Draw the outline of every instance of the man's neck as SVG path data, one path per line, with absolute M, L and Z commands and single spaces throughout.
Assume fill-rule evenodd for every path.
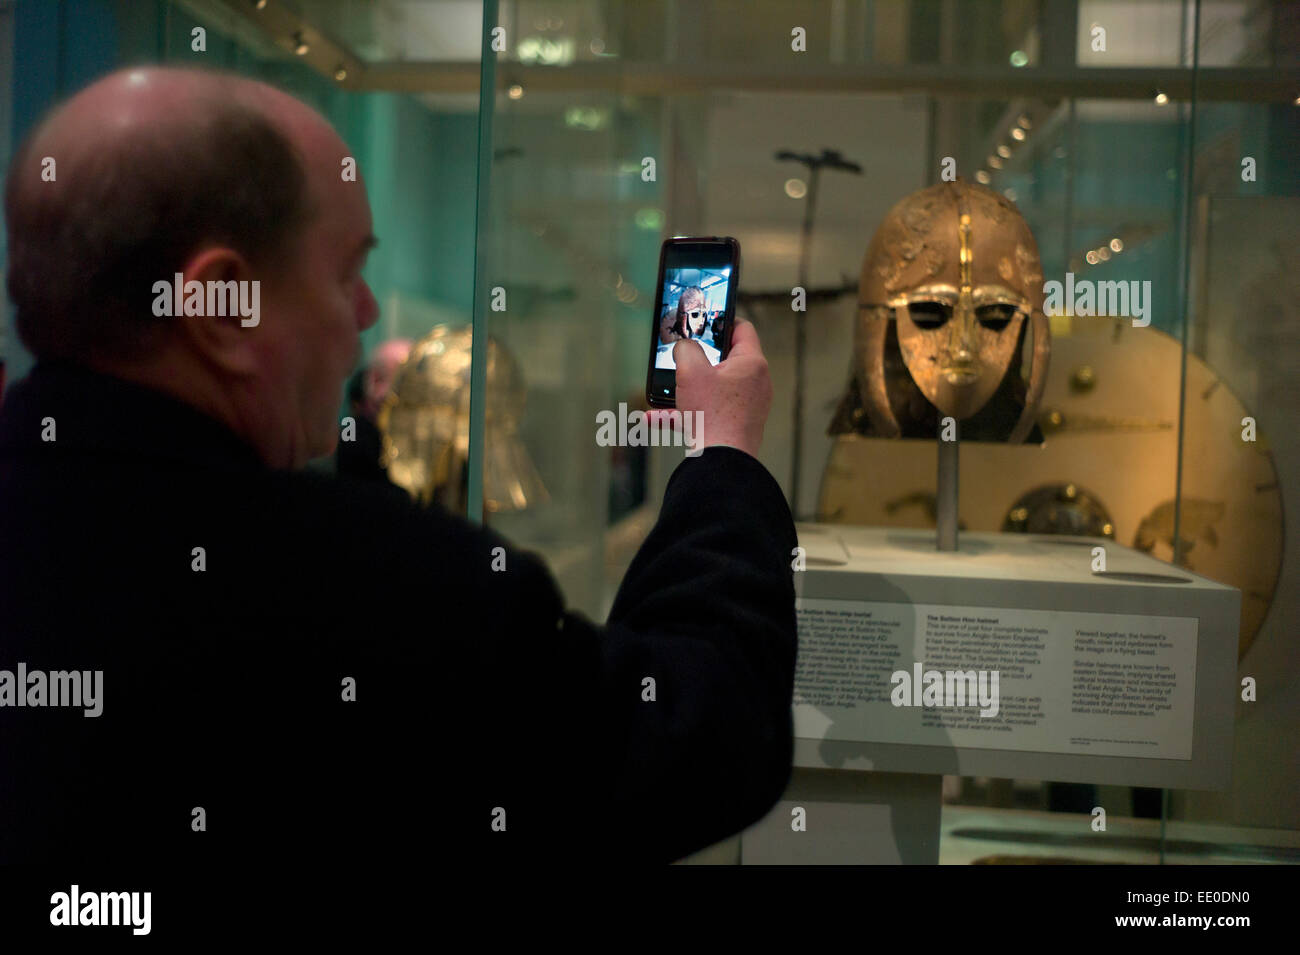
M 128 360 L 91 361 L 87 364 L 93 370 L 169 396 L 191 407 L 224 426 L 252 447 L 269 467 L 289 467 L 293 462 L 276 460 L 261 437 L 258 425 L 265 423 L 245 410 L 255 403 L 244 400 L 244 389 L 237 386 L 223 385 L 208 367 L 180 349 L 161 349 L 144 359 Z

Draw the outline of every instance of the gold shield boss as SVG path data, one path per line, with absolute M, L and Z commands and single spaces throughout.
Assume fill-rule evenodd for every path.
M 1043 311 L 1042 269 L 1036 242 L 1025 220 L 1011 202 L 988 188 L 960 180 L 929 187 L 909 195 L 891 209 L 873 238 L 864 261 L 859 286 L 860 307 L 856 341 L 856 368 L 867 410 L 876 432 L 886 437 L 900 434 L 887 397 L 883 360 L 888 319 L 895 318 L 899 349 L 907 368 L 922 394 L 942 413 L 960 420 L 976 414 L 997 391 L 1020 345 L 1026 319 L 1031 323 L 1034 353 L 1023 412 L 1008 440 L 1021 443 L 1032 429 L 1046 379 L 1049 331 Z

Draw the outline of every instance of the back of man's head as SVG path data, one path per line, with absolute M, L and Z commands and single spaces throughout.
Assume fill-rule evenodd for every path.
M 225 243 L 256 262 L 269 262 L 284 254 L 311 213 L 304 163 L 287 136 L 241 93 L 247 82 L 235 77 L 170 70 L 152 72 L 168 82 L 168 102 L 147 114 L 122 99 L 133 81 L 131 72 L 115 74 L 88 91 L 90 103 L 75 98 L 57 109 L 31 133 L 15 155 L 4 190 L 8 238 L 8 289 L 16 307 L 16 327 L 25 345 L 36 356 L 98 361 L 135 358 L 155 346 L 169 319 L 154 316 L 150 307 L 153 282 L 171 278 L 204 243 Z M 96 109 L 100 97 L 118 97 L 113 107 Z
M 333 450 L 338 437 L 337 413 L 343 382 L 360 354 L 360 333 L 378 318 L 378 306 L 360 272 L 375 241 L 365 187 L 347 147 L 321 115 L 284 92 L 245 78 L 208 71 L 145 67 L 113 73 L 77 94 L 43 121 L 19 149 L 9 172 L 5 195 L 9 246 L 8 288 L 16 306 L 19 337 L 39 359 L 61 359 L 177 397 L 235 431 L 272 467 L 292 467 Z

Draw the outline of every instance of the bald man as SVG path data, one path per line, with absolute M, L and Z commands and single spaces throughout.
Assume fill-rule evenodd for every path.
M 795 630 L 791 558 L 796 533 L 778 485 L 756 459 L 772 390 L 753 326 L 738 326 L 730 358 L 713 368 L 693 341 L 677 344 L 679 405 L 702 414 L 708 447 L 673 473 L 659 519 L 623 583 L 604 627 L 569 611 L 544 565 L 494 534 L 438 509 L 422 510 L 384 488 L 300 469 L 336 446 L 340 389 L 379 310 L 361 272 L 374 239 L 363 177 L 342 176 L 349 150 L 319 115 L 284 93 L 234 76 L 138 68 L 109 75 L 52 112 L 19 148 L 7 176 L 8 280 L 19 335 L 38 361 L 0 412 L 0 861 L 233 857 L 252 864 L 358 855 L 444 863 L 487 858 L 673 860 L 744 828 L 771 808 L 789 777 Z

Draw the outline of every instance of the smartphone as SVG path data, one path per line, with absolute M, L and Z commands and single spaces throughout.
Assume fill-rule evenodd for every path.
M 731 346 L 740 263 L 740 245 L 733 237 L 675 237 L 662 244 L 651 329 L 647 381 L 647 400 L 652 407 L 675 407 L 675 368 L 673 345 L 686 337 L 695 340 L 714 365 L 726 358 Z

